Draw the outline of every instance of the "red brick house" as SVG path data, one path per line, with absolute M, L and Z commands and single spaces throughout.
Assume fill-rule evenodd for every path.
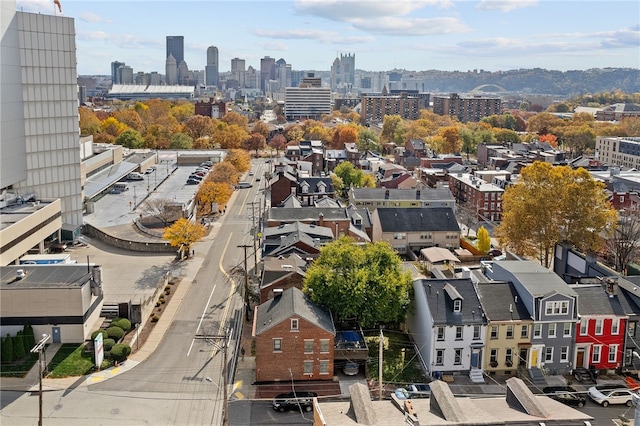
M 329 313 L 306 297 L 301 290 L 293 287 L 284 291 L 279 295 L 255 308 L 252 334 L 256 343 L 256 382 L 315 380 L 332 380 L 334 373 L 334 353 L 335 329 L 333 321 Z
M 302 257 L 297 254 L 292 254 L 286 257 L 283 256 L 277 257 L 266 256 L 262 261 L 262 273 L 260 287 L 260 303 L 263 303 L 273 298 L 278 291 L 283 291 L 289 288 L 294 287 L 302 289 L 307 263 Z

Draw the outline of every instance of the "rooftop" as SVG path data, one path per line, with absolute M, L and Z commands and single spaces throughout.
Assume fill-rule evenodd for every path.
M 58 264 L 54 265 L 31 265 L 9 266 L 2 267 L 0 271 L 1 282 L 0 283 L 0 289 L 22 289 L 45 288 L 74 288 L 81 287 L 92 279 L 92 268 L 95 266 L 91 264 Z M 17 270 L 22 270 L 26 273 L 23 279 L 17 279 Z

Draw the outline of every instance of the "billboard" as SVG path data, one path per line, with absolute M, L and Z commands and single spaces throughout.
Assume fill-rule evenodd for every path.
M 103 335 L 102 333 L 98 333 L 94 340 L 94 349 L 95 363 L 97 368 L 99 369 L 104 358 L 104 354 Z

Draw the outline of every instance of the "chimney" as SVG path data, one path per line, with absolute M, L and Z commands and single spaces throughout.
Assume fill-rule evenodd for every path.
M 610 298 L 617 296 L 617 289 L 618 285 L 617 282 L 617 278 L 613 277 L 606 277 L 605 280 L 605 290 L 607 294 Z
M 319 212 L 319 217 L 318 226 L 323 227 L 324 227 L 324 216 L 322 212 L 320 214 Z

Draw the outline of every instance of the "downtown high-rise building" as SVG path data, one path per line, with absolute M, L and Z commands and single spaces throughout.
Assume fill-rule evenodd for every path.
M 259 88 L 264 92 L 266 92 L 269 81 L 275 79 L 275 59 L 268 56 L 266 56 L 260 60 L 260 84 Z
M 205 82 L 206 86 L 218 86 L 219 74 L 219 55 L 218 48 L 214 46 L 210 46 L 207 50 L 207 59 L 205 69 Z
M 331 80 L 330 85 L 332 90 L 346 93 L 352 91 L 355 86 L 355 54 L 349 54 L 345 55 L 341 54 L 340 57 L 335 59 L 331 67 Z
M 238 82 L 238 87 L 242 88 L 246 87 L 246 76 L 245 59 L 233 58 L 231 61 L 231 78 Z
M 127 65 L 123 62 L 115 61 L 111 63 L 111 79 L 113 84 L 121 84 L 119 72 L 119 68 L 124 66 Z
M 166 54 L 165 59 L 172 55 L 176 62 L 176 64 L 180 64 L 184 59 L 184 36 L 166 36 Z

